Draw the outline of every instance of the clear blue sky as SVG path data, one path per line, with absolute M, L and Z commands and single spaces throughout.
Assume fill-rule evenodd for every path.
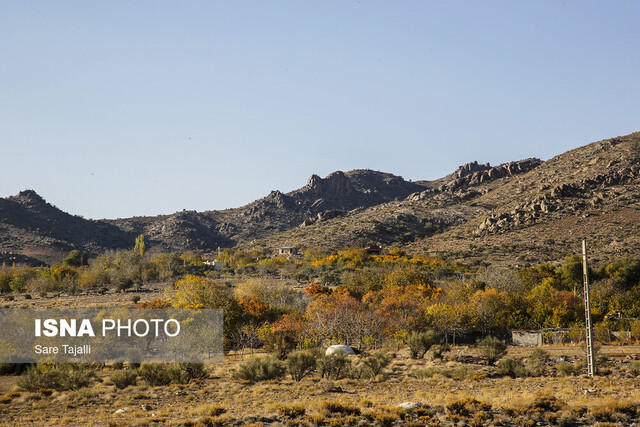
M 303 186 L 311 174 L 326 175 L 333 171 L 366 168 L 390 172 L 412 180 L 438 178 L 473 160 L 495 164 L 530 157 L 548 158 L 587 143 L 640 130 L 640 3 L 635 1 L 299 1 L 1 1 L 0 11 L 0 198 L 31 188 L 62 210 L 94 219 L 174 213 L 183 209 L 208 210 L 241 206 L 277 189 L 286 192 Z

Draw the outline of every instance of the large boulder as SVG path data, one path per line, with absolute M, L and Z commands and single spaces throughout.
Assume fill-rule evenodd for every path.
M 413 401 L 406 401 L 408 402 L 404 402 L 397 405 L 395 406 L 398 408 L 408 412 L 411 411 L 421 408 L 423 406 L 421 402 Z
M 336 355 L 344 355 L 342 356 L 354 355 L 356 354 L 353 348 L 349 346 L 345 345 L 332 345 L 327 348 L 325 355 L 327 356 Z

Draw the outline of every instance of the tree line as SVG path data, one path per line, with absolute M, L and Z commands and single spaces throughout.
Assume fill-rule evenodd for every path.
M 361 348 L 377 348 L 387 341 L 406 343 L 411 335 L 432 330 L 448 342 L 455 343 L 460 337 L 493 335 L 511 329 L 571 328 L 579 330 L 583 327 L 582 266 L 578 256 L 568 257 L 555 265 L 544 264 L 518 269 L 480 268 L 396 249 L 379 256 L 368 254 L 365 250 L 350 248 L 328 254 L 314 248 L 297 257 L 272 257 L 269 251 L 249 251 L 236 248 L 224 250 L 217 258 L 226 265 L 220 272 L 205 265 L 206 255 L 198 252 L 162 253 L 148 251 L 141 235 L 131 250 L 107 252 L 90 260 L 81 252 L 73 250 L 61 264 L 38 268 L 10 266 L 0 267 L 0 290 L 7 299 L 18 293 L 37 293 L 41 295 L 109 290 L 122 291 L 145 287 L 148 283 L 168 282 L 164 298 L 138 303 L 139 307 L 219 308 L 224 310 L 225 348 L 243 350 L 262 347 L 283 355 L 292 350 L 317 347 L 338 343 Z M 631 331 L 633 339 L 640 339 L 640 305 L 640 259 L 625 259 L 604 264 L 592 270 L 591 304 L 596 328 Z

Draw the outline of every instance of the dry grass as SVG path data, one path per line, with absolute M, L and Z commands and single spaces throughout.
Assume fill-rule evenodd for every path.
M 119 390 L 108 381 L 94 382 L 89 389 L 48 393 L 20 391 L 15 387 L 18 377 L 0 377 L 0 425 L 170 425 L 183 424 L 222 425 L 236 422 L 256 425 L 279 421 L 294 425 L 341 425 L 363 423 L 379 425 L 494 425 L 511 420 L 519 420 L 516 425 L 527 425 L 531 420 L 539 425 L 613 423 L 624 425 L 637 420 L 640 397 L 639 379 L 626 373 L 624 368 L 631 363 L 626 355 L 633 349 L 626 347 L 605 346 L 602 351 L 610 356 L 607 368 L 611 374 L 592 379 L 585 376 L 567 377 L 556 376 L 513 379 L 493 376 L 484 365 L 456 362 L 457 357 L 474 354 L 475 348 L 455 347 L 444 361 L 412 360 L 402 350 L 389 366 L 390 373 L 386 377 L 375 381 L 350 379 L 322 380 L 312 375 L 297 383 L 288 378 L 252 384 L 240 382 L 231 376 L 242 360 L 227 357 L 223 364 L 208 366 L 211 377 L 198 383 L 152 387 L 142 384 Z M 410 375 L 414 370 L 426 368 L 445 370 L 466 369 L 470 374 L 463 379 L 450 378 L 438 374 L 422 379 Z M 582 356 L 580 347 L 544 347 L 550 355 L 551 364 L 562 356 L 570 359 Z M 405 413 L 394 407 L 404 401 L 417 401 L 425 405 L 419 411 Z M 533 350 L 510 347 L 509 357 L 525 357 Z M 105 371 L 97 374 L 107 380 L 111 372 Z

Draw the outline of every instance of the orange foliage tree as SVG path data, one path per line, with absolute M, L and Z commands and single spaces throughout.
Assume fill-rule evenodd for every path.
M 382 337 L 383 323 L 379 316 L 368 306 L 344 292 L 334 292 L 329 295 L 319 295 L 308 305 L 305 315 L 307 319 L 309 331 L 314 342 L 320 345 L 335 344 L 345 344 L 360 347 L 367 345 L 376 346 L 380 344 Z

